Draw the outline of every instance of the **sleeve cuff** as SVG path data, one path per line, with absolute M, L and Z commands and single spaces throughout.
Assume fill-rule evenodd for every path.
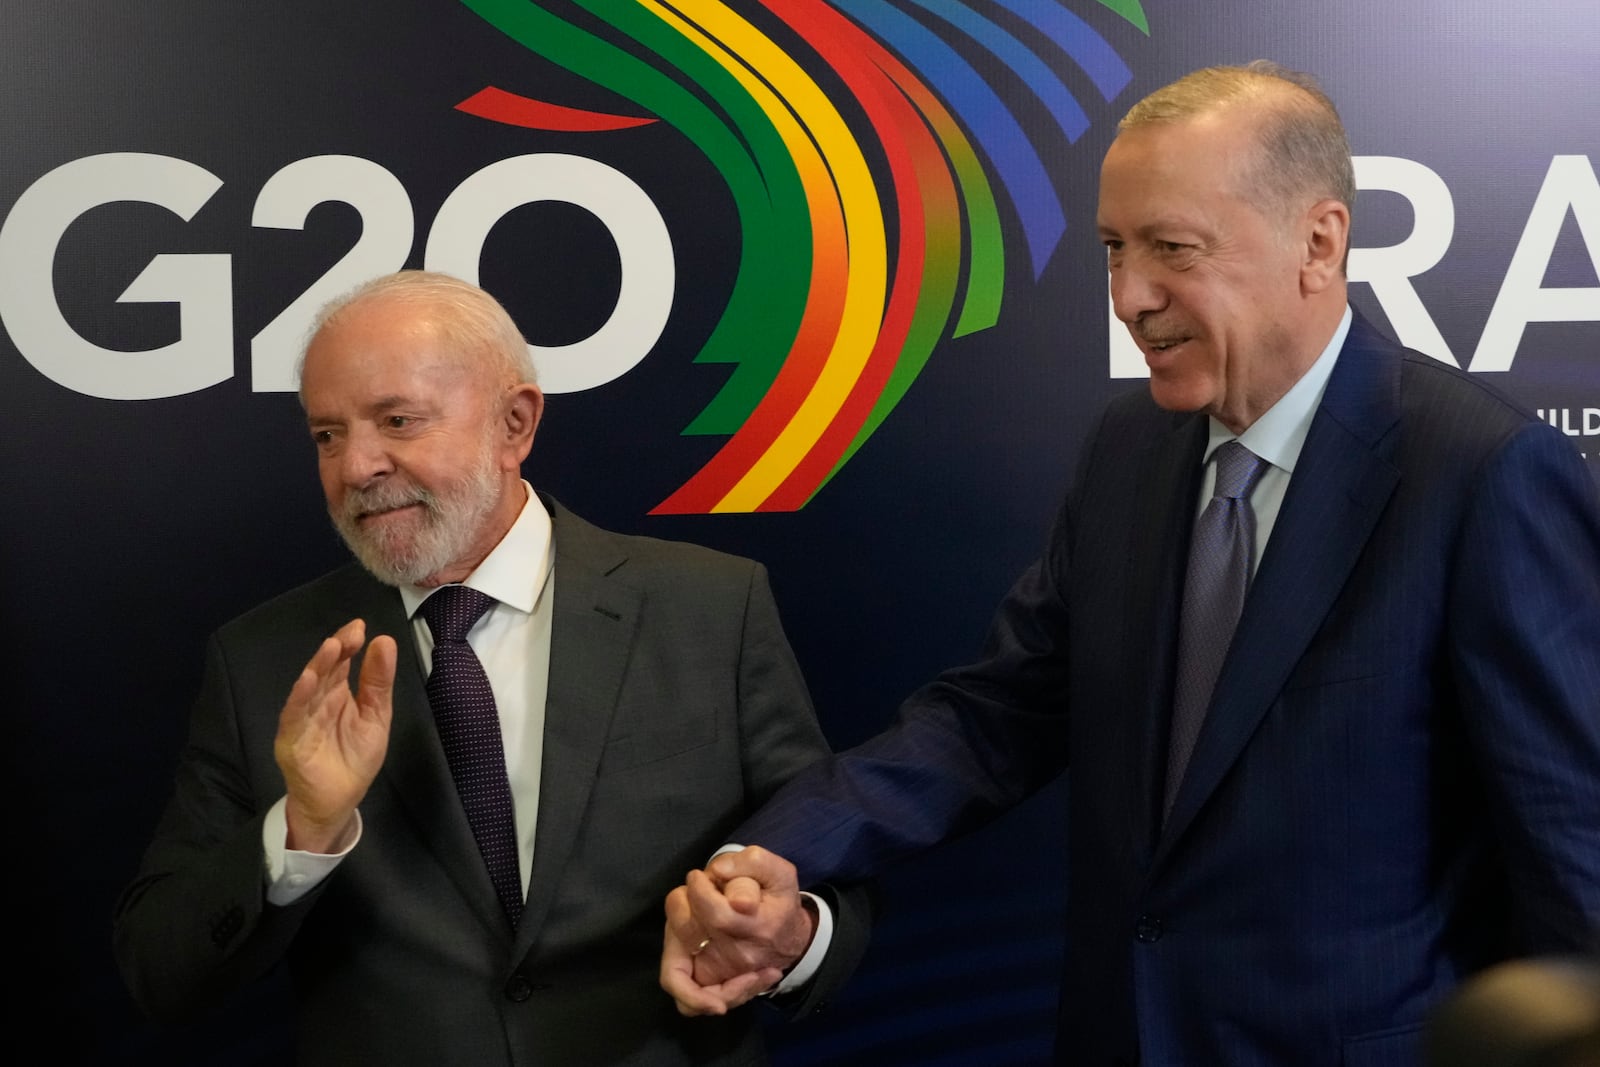
M 813 902 L 817 911 L 817 925 L 811 944 L 803 955 L 772 991 L 773 995 L 789 994 L 801 988 L 815 975 L 825 957 L 833 935 L 834 921 L 831 909 L 825 900 L 814 894 L 802 891 L 801 896 Z
M 351 830 L 337 845 L 337 852 L 327 854 L 287 849 L 286 797 L 282 797 L 266 812 L 263 823 L 264 871 L 267 901 L 274 906 L 286 906 L 294 903 L 309 893 L 331 874 L 359 841 L 363 829 L 359 809 Z

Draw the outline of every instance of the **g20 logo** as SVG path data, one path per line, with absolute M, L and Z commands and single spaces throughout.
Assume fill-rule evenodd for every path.
M 52 276 L 57 249 L 69 225 L 94 207 L 128 201 L 156 204 L 188 222 L 222 185 L 221 179 L 194 163 L 157 154 L 115 153 L 76 159 L 43 175 L 19 197 L 0 231 L 0 317 L 19 352 L 43 375 L 74 392 L 114 400 L 148 400 L 199 391 L 233 377 L 235 342 L 230 254 L 156 254 L 119 297 L 119 302 L 178 303 L 180 311 L 179 339 L 161 348 L 138 353 L 107 350 L 78 335 L 61 311 Z M 666 224 L 649 196 L 628 177 L 603 163 L 570 154 L 518 156 L 493 163 L 463 180 L 442 204 L 427 235 L 423 265 L 476 282 L 482 246 L 493 226 L 513 208 L 539 201 L 563 201 L 587 209 L 609 229 L 623 267 L 616 304 L 608 320 L 586 339 L 560 347 L 529 346 L 547 392 L 588 390 L 619 377 L 644 359 L 665 327 L 673 300 L 675 265 Z M 411 200 L 397 178 L 376 163 L 349 155 L 303 158 L 274 173 L 255 199 L 252 226 L 301 230 L 314 206 L 339 201 L 356 209 L 363 223 L 360 237 L 344 256 L 251 339 L 251 386 L 257 392 L 292 391 L 298 352 L 314 314 L 324 302 L 372 277 L 402 268 L 414 245 L 415 223 Z

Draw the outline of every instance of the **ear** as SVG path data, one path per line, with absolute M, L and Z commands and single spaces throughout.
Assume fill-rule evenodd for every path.
M 1349 244 L 1350 214 L 1348 207 L 1340 201 L 1330 198 L 1319 201 L 1310 208 L 1304 218 L 1304 258 L 1301 268 L 1301 289 L 1308 295 L 1322 292 L 1344 282 L 1344 268 Z
M 508 390 L 503 399 L 502 432 L 502 443 L 514 460 L 510 469 L 519 469 L 522 462 L 529 455 L 538 426 L 542 417 L 544 398 L 541 390 L 535 384 L 521 383 Z

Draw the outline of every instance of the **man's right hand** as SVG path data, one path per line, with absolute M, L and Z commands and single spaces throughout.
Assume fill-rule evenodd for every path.
M 354 695 L 349 688 L 350 664 L 365 642 L 365 623 L 359 619 L 350 621 L 319 647 L 293 686 L 280 715 L 273 751 L 287 788 L 288 848 L 303 851 L 330 853 L 352 823 L 356 809 L 384 761 L 392 716 L 392 693 L 398 650 L 393 637 L 376 636 L 367 648 Z

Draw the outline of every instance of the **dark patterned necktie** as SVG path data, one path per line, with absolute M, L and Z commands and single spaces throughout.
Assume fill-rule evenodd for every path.
M 495 601 L 485 593 L 460 585 L 446 585 L 429 596 L 418 609 L 434 636 L 432 667 L 425 687 L 455 786 L 498 897 L 514 929 L 523 909 L 513 808 L 495 702 L 485 670 L 465 636 Z
M 1214 455 L 1216 474 L 1214 494 L 1201 514 L 1193 533 L 1182 603 L 1175 693 L 1171 725 L 1163 816 L 1170 813 L 1210 704 L 1212 694 L 1241 612 L 1251 576 L 1256 527 L 1249 496 L 1267 464 L 1235 440 L 1220 445 Z

